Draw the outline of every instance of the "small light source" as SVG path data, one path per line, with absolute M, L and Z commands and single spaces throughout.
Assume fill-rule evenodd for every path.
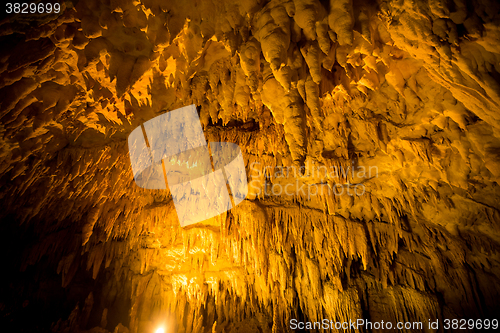
M 155 332 L 156 333 L 165 333 L 165 331 L 163 327 L 159 327 Z

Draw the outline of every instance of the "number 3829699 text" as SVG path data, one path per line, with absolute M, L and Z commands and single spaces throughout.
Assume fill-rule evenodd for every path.
M 61 5 L 58 3 L 6 3 L 5 9 L 7 14 L 42 14 L 59 13 L 61 10 Z

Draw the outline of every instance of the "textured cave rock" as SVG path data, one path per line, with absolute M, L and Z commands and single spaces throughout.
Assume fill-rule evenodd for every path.
M 469 318 L 496 318 L 500 309 L 500 4 L 494 0 L 409 1 L 313 0 L 232 1 L 83 0 L 63 2 L 61 14 L 4 14 L 0 26 L 0 246 L 2 262 L 0 313 L 2 332 L 153 332 L 161 324 L 170 332 L 288 332 L 291 318 L 306 321 L 363 319 L 398 322 Z M 229 141 L 241 146 L 249 182 L 248 198 L 230 211 L 201 224 L 180 228 L 169 190 L 144 190 L 134 183 L 126 140 L 131 131 L 153 117 L 190 104 L 197 106 L 207 141 Z M 373 167 L 378 171 L 371 178 L 348 172 L 337 178 L 313 172 L 319 166 L 347 170 Z M 316 187 L 314 195 L 297 191 L 292 195 L 272 195 L 272 187 L 298 184 Z M 337 184 L 363 184 L 363 195 L 334 194 L 329 190 Z M 280 167 L 304 170 L 294 179 L 274 174 Z

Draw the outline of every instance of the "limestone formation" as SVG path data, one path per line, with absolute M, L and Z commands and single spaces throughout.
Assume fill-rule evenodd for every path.
M 428 323 L 439 319 L 442 333 L 445 319 L 498 319 L 500 302 L 500 4 L 495 0 L 374 0 L 171 0 L 69 0 L 62 2 L 60 13 L 5 14 L 0 23 L 0 241 L 3 265 L 0 289 L 0 313 L 2 332 L 150 333 L 162 327 L 168 332 L 290 332 L 292 318 L 302 322 L 368 320 L 375 322 L 423 322 L 425 332 L 433 332 Z M 195 103 L 208 142 L 235 142 L 242 150 L 250 188 L 246 200 L 228 212 L 197 225 L 181 228 L 169 190 L 146 190 L 134 184 L 126 137 L 142 123 L 166 112 Z

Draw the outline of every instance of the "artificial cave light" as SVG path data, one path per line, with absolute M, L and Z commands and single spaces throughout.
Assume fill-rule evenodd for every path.
M 8 332 L 105 333 L 181 332 L 185 333 L 258 332 L 290 332 L 292 325 L 314 328 L 315 323 L 344 324 L 350 321 L 403 323 L 401 331 L 412 332 L 405 323 L 422 323 L 430 333 L 446 329 L 444 320 L 472 320 L 472 331 L 488 321 L 492 329 L 500 309 L 500 3 L 495 0 L 168 0 L 62 0 L 59 13 L 8 13 L 8 4 L 0 21 L 0 248 L 2 267 L 0 290 L 0 327 Z M 236 185 L 213 190 L 204 183 L 181 189 L 179 196 L 192 204 L 196 195 L 203 191 L 207 200 L 222 198 L 223 189 L 231 194 L 231 210 L 222 205 L 210 216 L 208 205 L 198 201 L 199 216 L 191 216 L 191 205 L 176 206 L 172 189 L 186 177 L 213 169 L 214 159 L 185 154 L 151 167 L 148 176 L 157 176 L 163 189 L 139 187 L 134 176 L 128 139 L 135 128 L 146 142 L 142 128 L 146 122 L 194 103 L 192 115 L 200 123 L 206 143 L 230 142 L 241 149 L 242 167 L 223 177 L 227 184 L 243 174 L 249 188 L 245 197 Z M 182 226 L 179 221 L 187 216 L 199 223 Z M 174 136 L 165 140 L 165 147 L 180 139 Z

